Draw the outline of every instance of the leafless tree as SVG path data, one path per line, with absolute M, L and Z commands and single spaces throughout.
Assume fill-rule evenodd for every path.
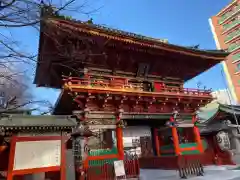
M 48 106 L 52 109 L 52 105 L 47 101 L 35 101 L 33 97 L 29 91 L 29 80 L 24 72 L 23 67 L 27 66 L 29 68 L 35 67 L 37 55 L 29 53 L 25 51 L 21 47 L 22 43 L 15 40 L 11 35 L 11 29 L 22 28 L 27 28 L 25 27 L 33 28 L 39 31 L 39 24 L 45 17 L 41 16 L 42 10 L 43 9 L 51 11 L 52 14 L 57 15 L 62 12 L 69 14 L 66 12 L 75 12 L 83 13 L 87 15 L 92 13 L 97 10 L 93 9 L 85 8 L 89 6 L 88 1 L 78 2 L 81 0 L 0 0 L 0 112 L 5 112 L 6 110 L 23 107 L 28 105 L 32 103 L 42 103 Z

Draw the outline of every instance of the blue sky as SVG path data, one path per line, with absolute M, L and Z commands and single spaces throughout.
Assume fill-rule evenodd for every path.
M 199 44 L 201 49 L 216 49 L 215 43 L 208 22 L 209 17 L 214 15 L 232 0 L 152 0 L 100 0 L 96 2 L 92 0 L 88 4 L 88 9 L 94 9 L 100 7 L 100 9 L 89 17 L 80 13 L 72 13 L 73 18 L 81 20 L 85 20 L 91 17 L 93 18 L 94 23 L 105 25 L 109 27 L 115 28 L 156 38 L 161 38 L 168 39 L 170 43 L 186 46 L 190 46 Z M 189 87 L 196 88 L 198 82 L 200 82 L 207 87 L 216 90 L 221 89 L 225 89 L 226 87 L 225 81 L 221 74 L 221 66 L 220 64 L 186 83 L 184 87 Z M 13 31 L 13 35 L 20 41 L 22 42 L 22 47 L 31 52 L 37 52 L 38 44 L 38 32 L 32 29 L 26 28 L 20 29 Z M 60 91 L 50 89 L 38 88 L 32 87 L 35 96 L 39 98 L 49 100 L 54 104 Z M 34 71 L 29 69 L 29 74 L 33 76 Z M 79 5 L 82 1 L 78 0 Z

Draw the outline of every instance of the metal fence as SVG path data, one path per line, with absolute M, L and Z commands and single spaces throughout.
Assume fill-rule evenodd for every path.
M 185 158 L 187 157 L 181 156 L 183 157 L 179 157 L 179 161 L 178 165 L 179 169 L 178 168 L 179 173 L 179 177 L 183 179 L 186 179 L 191 176 L 204 176 L 204 171 L 203 166 L 199 160 L 192 160 Z

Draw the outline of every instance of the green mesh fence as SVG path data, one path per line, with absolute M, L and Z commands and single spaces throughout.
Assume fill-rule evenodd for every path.
M 116 158 L 111 158 L 113 159 L 109 159 L 97 160 L 90 160 L 89 162 L 89 166 L 103 166 L 105 164 L 113 164 L 114 161 L 119 160 Z
M 87 154 L 90 156 L 100 156 L 109 155 L 118 154 L 118 152 L 117 147 L 113 147 L 112 149 L 102 149 L 92 150 Z M 100 166 L 107 163 L 109 164 L 113 164 L 114 161 L 119 160 L 116 158 L 111 158 L 113 159 L 96 160 L 90 160 L 89 163 L 90 166 Z
M 180 146 L 181 148 L 196 147 L 197 145 L 197 143 L 181 143 Z M 174 150 L 174 146 L 172 143 L 171 145 L 167 145 L 160 147 L 161 152 L 162 151 L 167 150 Z M 182 153 L 183 155 L 192 154 L 197 154 L 201 153 L 197 150 L 194 150 L 190 151 L 183 151 Z M 207 149 L 208 145 L 207 141 L 203 139 L 202 141 L 204 152 Z M 168 155 L 173 153 L 163 153 L 163 155 Z M 175 155 L 174 153 L 173 155 Z
M 92 150 L 87 154 L 90 156 L 97 156 L 106 155 L 117 154 L 118 152 L 117 147 L 113 147 L 112 149 L 102 149 Z

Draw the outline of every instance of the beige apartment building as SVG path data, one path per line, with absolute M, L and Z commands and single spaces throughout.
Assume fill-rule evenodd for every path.
M 226 50 L 230 52 L 230 54 L 226 62 L 223 62 L 223 67 L 226 77 L 228 83 L 228 87 L 231 93 L 233 99 L 238 103 L 240 103 L 240 0 L 234 0 L 224 8 L 217 14 L 209 19 L 209 21 L 215 42 L 218 49 L 221 49 Z

